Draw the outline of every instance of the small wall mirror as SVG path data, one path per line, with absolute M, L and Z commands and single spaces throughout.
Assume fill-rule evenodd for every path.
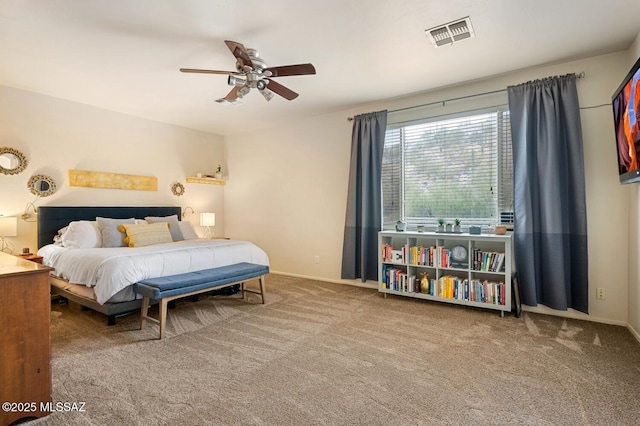
M 184 186 L 181 183 L 177 182 L 172 184 L 171 188 L 173 195 L 177 196 L 181 196 L 184 194 L 185 190 Z
M 0 173 L 10 175 L 17 174 L 21 172 L 25 169 L 27 165 L 27 161 L 25 156 L 20 152 L 12 148 L 6 147 L 0 147 Z
M 46 197 L 52 195 L 55 191 L 56 187 L 55 183 L 52 178 L 44 175 L 34 175 L 28 181 L 27 185 L 31 193 L 40 197 Z

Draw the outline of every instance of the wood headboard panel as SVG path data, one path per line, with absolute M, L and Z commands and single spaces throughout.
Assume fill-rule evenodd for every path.
M 179 220 L 181 220 L 181 207 L 75 207 L 43 206 L 38 208 L 38 248 L 52 243 L 54 237 L 60 229 L 67 225 L 72 221 L 81 220 L 86 220 L 93 221 L 98 216 L 102 217 L 123 219 L 128 218 L 132 218 L 143 219 L 147 216 L 164 216 L 177 215 Z

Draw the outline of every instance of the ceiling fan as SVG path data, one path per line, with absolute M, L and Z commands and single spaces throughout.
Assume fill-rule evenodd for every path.
M 240 43 L 232 41 L 224 41 L 236 59 L 236 71 L 203 70 L 203 69 L 180 68 L 180 72 L 191 73 L 220 74 L 228 75 L 228 84 L 235 87 L 224 97 L 215 101 L 220 103 L 235 102 L 247 94 L 253 89 L 258 89 L 267 101 L 271 100 L 274 92 L 288 100 L 292 100 L 298 97 L 297 93 L 278 83 L 271 78 L 278 77 L 315 74 L 316 71 L 312 63 L 270 67 L 260 58 L 258 50 L 246 48 Z

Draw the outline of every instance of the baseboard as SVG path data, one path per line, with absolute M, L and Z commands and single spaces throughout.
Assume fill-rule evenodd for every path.
M 596 317 L 572 310 L 562 311 L 555 310 L 541 306 L 533 307 L 522 305 L 523 311 L 573 319 L 583 320 L 588 321 L 627 327 L 632 334 L 640 344 L 640 334 L 627 323 L 623 321 L 617 321 L 604 318 Z M 323 277 L 318 277 L 301 274 L 297 274 L 286 272 L 270 270 L 270 274 L 280 275 L 326 282 L 348 285 L 365 288 L 377 289 L 378 282 L 363 282 L 359 280 L 332 279 Z
M 532 306 L 522 305 L 522 310 L 528 312 L 560 317 L 574 319 L 582 320 L 613 325 L 623 326 L 627 327 L 628 323 L 624 321 L 620 321 L 603 318 L 585 314 L 581 312 L 570 309 L 566 311 L 561 311 L 549 308 L 541 305 L 534 307 Z
M 627 324 L 627 328 L 636 339 L 640 344 L 640 334 L 629 324 Z

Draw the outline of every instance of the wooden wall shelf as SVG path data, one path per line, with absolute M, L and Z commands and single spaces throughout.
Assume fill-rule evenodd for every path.
M 208 178 L 202 177 L 203 178 L 193 177 L 187 177 L 186 180 L 187 183 L 209 184 L 216 185 L 224 185 L 226 184 L 226 180 L 212 178 Z

